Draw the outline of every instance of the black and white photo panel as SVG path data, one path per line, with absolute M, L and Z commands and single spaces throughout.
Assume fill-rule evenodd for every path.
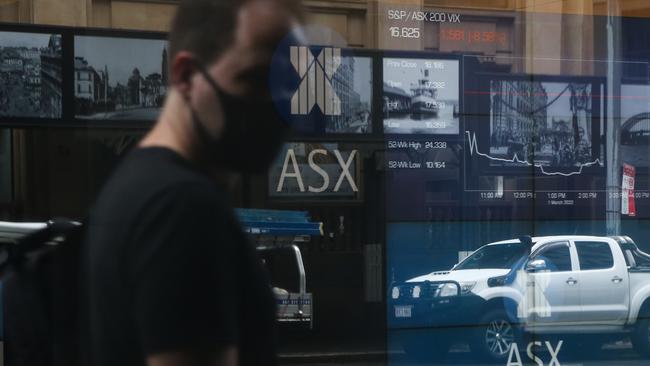
M 57 34 L 15 32 L 0 31 L 0 117 L 43 118 L 61 118 L 62 114 L 63 94 L 62 90 L 63 78 L 62 55 L 62 36 Z
M 74 79 L 75 115 L 78 119 L 96 120 L 112 120 L 153 121 L 157 119 L 167 93 L 168 77 L 167 40 L 87 36 L 75 36 Z

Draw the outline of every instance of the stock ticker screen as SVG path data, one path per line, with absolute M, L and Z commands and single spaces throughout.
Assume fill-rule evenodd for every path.
M 482 219 L 480 207 L 491 207 L 494 215 L 503 219 L 604 219 L 607 198 L 622 198 L 622 193 L 607 188 L 607 166 L 616 159 L 629 170 L 621 170 L 618 179 L 635 178 L 634 192 L 627 198 L 635 201 L 632 216 L 641 217 L 649 214 L 650 193 L 647 179 L 650 127 L 648 116 L 649 102 L 647 79 L 621 84 L 618 94 L 608 92 L 606 77 L 597 75 L 551 75 L 520 73 L 503 70 L 502 64 L 516 63 L 513 58 L 486 63 L 476 56 L 461 56 L 454 60 L 442 58 L 397 58 L 392 56 L 383 58 L 383 123 L 386 142 L 388 178 L 387 182 L 388 218 L 395 221 L 409 221 Z M 618 141 L 608 140 L 608 116 L 617 122 Z M 608 115 L 609 99 L 616 99 L 620 104 L 620 116 Z M 440 207 L 449 207 L 441 215 Z
M 569 14 L 522 14 L 507 18 L 501 14 L 445 10 L 435 11 L 387 4 L 378 8 L 384 24 L 377 78 L 382 81 L 375 116 L 381 118 L 375 125 L 382 126 L 385 151 L 386 246 L 387 318 L 389 347 L 401 347 L 407 356 L 426 361 L 445 359 L 443 353 L 422 339 L 453 340 L 454 330 L 463 331 L 471 352 L 504 366 L 528 364 L 510 344 L 498 352 L 484 349 L 491 334 L 501 335 L 501 330 L 481 328 L 490 322 L 490 307 L 461 311 L 458 323 L 445 323 L 464 301 L 493 301 L 492 294 L 511 289 L 533 254 L 513 253 L 521 260 L 511 261 L 509 256 L 484 250 L 489 242 L 497 246 L 527 243 L 521 236 L 543 237 L 552 244 L 568 243 L 548 256 L 564 259 L 563 268 L 544 268 L 557 277 L 540 285 L 520 280 L 527 291 L 529 283 L 544 294 L 547 304 L 524 309 L 521 301 L 503 320 L 527 326 L 543 320 L 547 326 L 567 315 L 566 311 L 587 287 L 570 288 L 576 283 L 561 276 L 578 271 L 582 282 L 589 277 L 567 255 L 571 243 L 584 239 L 557 239 L 564 235 L 630 236 L 642 251 L 650 252 L 647 240 L 650 230 L 644 221 L 650 218 L 650 48 L 644 35 L 650 32 L 648 20 Z M 562 364 L 596 358 L 601 343 L 586 347 L 574 338 L 561 336 L 566 348 L 581 349 L 572 356 L 557 347 L 536 359 L 532 353 L 536 345 L 514 338 L 535 364 Z M 442 284 L 432 293 L 430 283 L 457 281 L 459 302 L 437 298 L 445 289 Z M 592 286 L 588 291 L 612 294 L 607 282 Z M 410 358 L 390 357 L 389 364 L 408 365 Z M 465 364 L 459 353 L 448 357 L 448 364 Z M 601 324 L 588 318 L 596 313 L 583 312 L 582 324 Z M 623 306 L 601 296 L 599 306 Z M 595 245 L 578 257 L 598 256 Z M 462 269 L 468 255 L 479 264 Z M 513 304 L 501 298 L 504 313 Z M 549 311 L 535 319 L 536 311 L 543 308 Z M 578 306 L 590 306 L 582 296 Z M 485 329 L 485 339 L 474 337 Z M 626 358 L 612 353 L 610 359 Z M 545 292 L 550 282 L 555 290 Z M 621 322 L 625 314 L 613 320 Z M 536 336 L 534 328 L 526 329 Z
M 514 238 L 523 235 L 558 235 L 562 234 L 607 235 L 607 210 L 616 212 L 620 221 L 620 234 L 640 238 L 650 234 L 639 221 L 650 217 L 650 87 L 648 74 L 650 54 L 635 36 L 650 30 L 646 21 L 621 17 L 622 49 L 616 59 L 608 60 L 604 50 L 607 30 L 606 17 L 550 14 L 535 14 L 520 23 L 514 21 L 510 28 L 504 20 L 493 24 L 481 16 L 445 11 L 419 11 L 411 7 L 386 6 L 382 9 L 385 22 L 380 68 L 376 73 L 381 81 L 381 110 L 377 109 L 385 143 L 387 247 L 387 279 L 403 280 L 435 270 L 449 270 L 463 254 L 490 242 Z M 562 27 L 586 22 L 593 26 L 588 38 L 595 46 L 592 56 L 567 55 L 566 49 L 578 49 L 548 41 L 554 36 L 559 40 Z M 547 52 L 531 52 L 521 35 L 531 30 L 535 42 L 547 44 Z

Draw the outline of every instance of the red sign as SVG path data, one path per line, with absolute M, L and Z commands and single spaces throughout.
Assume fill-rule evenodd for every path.
M 631 216 L 635 216 L 636 212 L 635 206 L 634 195 L 635 167 L 628 164 L 624 164 L 623 167 L 622 192 L 622 200 L 621 214 Z
M 451 28 L 447 29 L 441 29 L 441 38 L 446 41 L 450 41 L 472 43 L 497 43 L 503 46 L 507 45 L 507 36 L 505 32 L 487 31 L 471 31 L 460 28 Z

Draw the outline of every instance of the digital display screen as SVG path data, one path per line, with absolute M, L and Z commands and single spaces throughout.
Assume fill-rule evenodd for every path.
M 372 132 L 372 89 L 373 78 L 372 59 L 368 57 L 344 56 L 341 60 L 341 64 L 332 79 L 332 86 L 341 103 L 341 114 L 336 116 L 329 116 L 325 118 L 325 132 L 336 134 L 363 134 Z
M 169 80 L 167 40 L 127 38 L 84 36 L 75 36 L 74 83 L 75 116 L 80 119 L 93 120 L 153 121 L 157 119 L 166 96 Z
M 356 50 L 328 47 L 290 46 L 287 53 L 278 53 L 274 59 L 270 79 L 275 104 L 283 118 L 289 123 L 295 136 L 318 136 L 365 135 L 373 133 L 373 86 L 374 80 L 373 67 L 374 59 Z
M 391 221 L 416 220 L 479 220 L 483 218 L 480 208 L 490 209 L 492 217 L 510 217 L 514 214 L 523 220 L 604 216 L 607 193 L 605 169 L 607 165 L 605 137 L 606 130 L 607 96 L 605 80 L 595 77 L 568 77 L 495 73 L 484 65 L 480 73 L 466 68 L 463 104 L 468 107 L 461 114 L 456 133 L 438 134 L 431 130 L 409 130 L 409 137 L 395 132 L 385 134 L 386 149 L 387 189 L 395 194 L 387 194 L 387 216 Z M 395 83 L 396 79 L 384 81 L 384 91 L 389 81 Z M 400 120 L 416 121 L 403 115 Z
M 0 117 L 21 117 L 52 118 L 57 119 L 62 117 L 63 85 L 62 36 L 58 34 L 11 32 L 0 32 Z
M 491 166 L 535 166 L 546 172 L 555 167 L 561 168 L 591 166 L 597 165 L 602 166 L 603 162 L 599 158 L 594 159 L 592 146 L 593 134 L 599 132 L 592 129 L 592 104 L 593 92 L 591 83 L 568 82 L 568 83 L 521 80 L 492 80 L 490 84 L 490 134 L 489 155 L 485 155 L 489 160 Z
M 462 190 L 459 191 L 463 156 L 462 145 L 458 139 L 440 138 L 434 135 L 428 136 L 402 136 L 396 135 L 386 139 L 386 191 L 399 193 L 386 196 L 387 206 L 386 215 L 390 221 L 414 220 L 431 220 L 446 217 L 459 217 L 460 211 L 457 207 L 462 199 Z
M 388 134 L 458 134 L 460 106 L 459 99 L 459 61 L 453 60 L 406 58 L 383 58 L 383 93 L 382 100 L 384 132 Z
M 650 168 L 650 85 L 630 84 L 623 84 L 621 87 L 621 121 L 620 152 L 622 161 L 638 168 Z

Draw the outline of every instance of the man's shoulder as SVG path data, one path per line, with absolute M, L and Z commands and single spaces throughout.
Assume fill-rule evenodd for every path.
M 213 182 L 205 175 L 200 172 L 196 169 L 187 161 L 175 152 L 169 149 L 163 148 L 140 148 L 131 152 L 124 160 L 114 175 L 112 179 L 131 180 L 142 180 L 153 186 L 162 185 L 160 186 L 188 183 L 201 183 L 207 186 L 214 186 Z
M 199 204 L 221 205 L 225 202 L 223 193 L 215 182 L 183 162 L 173 153 L 168 151 L 147 149 L 133 152 L 124 159 L 103 188 L 96 202 L 94 211 L 113 212 L 128 211 L 136 214 L 150 205 L 168 202 L 172 204 L 176 202 Z

